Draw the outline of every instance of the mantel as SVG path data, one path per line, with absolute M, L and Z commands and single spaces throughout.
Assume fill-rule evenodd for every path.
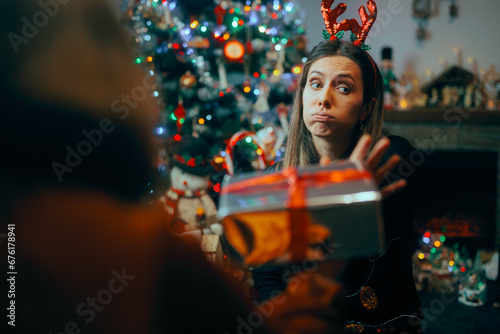
M 500 125 L 500 111 L 493 111 L 482 109 L 467 109 L 458 107 L 456 108 L 426 108 L 406 110 L 388 110 L 384 111 L 384 122 L 444 122 L 448 120 L 452 120 L 458 117 L 463 121 L 467 123 L 496 123 Z

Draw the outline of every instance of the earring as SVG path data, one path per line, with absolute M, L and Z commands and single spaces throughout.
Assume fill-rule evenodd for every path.
M 365 127 L 363 122 L 360 120 L 359 123 L 359 129 L 360 133 L 363 133 L 364 129 L 364 127 Z

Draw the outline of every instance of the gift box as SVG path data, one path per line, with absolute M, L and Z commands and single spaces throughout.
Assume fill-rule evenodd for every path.
M 361 163 L 343 162 L 335 165 L 291 168 L 271 173 L 247 173 L 225 177 L 222 183 L 218 214 L 223 223 L 227 240 L 242 257 L 246 266 L 258 266 L 263 264 L 296 263 L 309 259 L 327 260 L 332 259 L 344 259 L 379 253 L 383 247 L 383 223 L 381 213 L 381 194 L 370 173 Z

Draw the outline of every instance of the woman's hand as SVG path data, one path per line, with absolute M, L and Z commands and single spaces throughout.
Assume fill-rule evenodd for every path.
M 348 161 L 358 161 L 363 163 L 366 165 L 367 169 L 371 171 L 377 184 L 380 185 L 391 170 L 396 167 L 400 160 L 400 157 L 396 154 L 392 155 L 383 165 L 379 167 L 380 161 L 390 145 L 390 140 L 384 137 L 377 142 L 368 156 L 368 153 L 372 140 L 371 136 L 365 133 L 359 140 Z M 398 180 L 385 186 L 380 189 L 383 198 L 405 187 L 407 182 L 403 179 L 402 180 Z M 320 164 L 325 165 L 331 162 L 327 158 L 322 158 Z

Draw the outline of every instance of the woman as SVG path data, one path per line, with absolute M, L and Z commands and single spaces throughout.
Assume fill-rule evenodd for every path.
M 409 198 L 411 175 L 398 164 L 401 158 L 406 162 L 413 148 L 404 138 L 393 136 L 382 138 L 383 106 L 383 85 L 380 71 L 368 54 L 356 45 L 335 40 L 329 40 L 316 45 L 304 66 L 295 97 L 286 152 L 278 167 L 306 166 L 317 163 L 325 164 L 346 159 L 363 160 L 382 189 L 386 247 L 383 253 L 377 258 L 353 259 L 347 262 L 337 279 L 344 284 L 347 304 L 346 330 L 364 331 L 419 332 L 420 306 L 412 276 L 411 249 L 412 219 Z M 274 291 L 283 289 L 282 269 L 277 267 L 267 267 L 254 271 L 256 287 L 260 294 L 260 300 L 265 300 Z
M 322 293 L 321 300 L 302 290 L 285 294 L 258 309 L 247 303 L 233 280 L 204 259 L 198 247 L 180 239 L 166 231 L 164 208 L 141 203 L 151 177 L 153 156 L 152 117 L 154 105 L 149 97 L 154 89 L 154 80 L 136 67 L 125 35 L 105 0 L 72 1 L 22 1 L 6 0 L 0 2 L 0 35 L 9 37 L 0 40 L 0 93 L 3 115 L 0 125 L 0 150 L 4 159 L 0 169 L 0 234 L 8 237 L 11 259 L 7 260 L 7 239 L 0 239 L 3 252 L 0 267 L 3 273 L 12 272 L 13 281 L 2 280 L 1 289 L 8 298 L 1 298 L 2 308 L 9 313 L 0 326 L 2 333 L 157 333 L 278 333 L 282 332 L 323 333 L 331 329 L 336 315 L 327 307 L 339 292 L 338 286 L 328 285 L 318 288 Z

